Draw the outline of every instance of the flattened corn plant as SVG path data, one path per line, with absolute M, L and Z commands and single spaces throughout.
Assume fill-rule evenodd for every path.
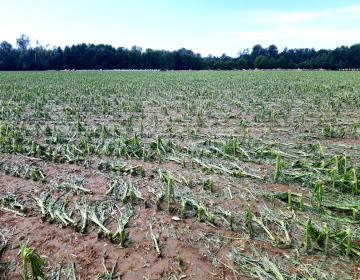
M 19 195 L 20 190 L 0 190 L 3 211 L 25 215 L 26 207 L 36 206 L 43 220 L 65 226 L 73 226 L 78 233 L 86 234 L 88 226 L 95 227 L 111 241 L 119 241 L 121 247 L 127 246 L 126 224 L 141 211 L 139 205 L 179 214 L 184 220 L 195 215 L 203 227 L 214 227 L 283 249 L 293 250 L 290 264 L 299 268 L 296 273 L 290 270 L 289 261 L 277 259 L 268 252 L 263 252 L 248 242 L 246 254 L 235 247 L 225 257 L 234 261 L 237 267 L 230 267 L 225 259 L 219 260 L 210 252 L 214 262 L 228 268 L 235 276 L 246 275 L 253 278 L 286 279 L 339 279 L 339 272 L 325 273 L 323 267 L 313 259 L 314 268 L 309 268 L 300 261 L 301 257 L 323 254 L 345 263 L 336 256 L 343 255 L 358 261 L 357 234 L 359 204 L 358 119 L 360 104 L 359 86 L 360 80 L 357 73 L 301 71 L 245 71 L 217 72 L 132 73 L 128 72 L 84 72 L 0 73 L 0 170 L 4 176 L 13 176 L 17 180 L 30 179 L 46 190 Z M 86 188 L 83 177 L 56 174 L 54 181 L 47 173 L 47 164 L 61 165 L 65 163 L 75 164 L 92 172 L 99 172 L 111 182 L 101 201 L 91 201 L 92 190 Z M 161 256 L 160 233 L 155 235 L 157 223 L 155 219 L 149 228 L 156 255 Z M 110 272 L 106 268 L 103 277 L 109 279 L 115 275 L 115 264 Z M 108 229 L 111 222 L 119 224 L 114 232 Z M 76 279 L 74 270 L 68 269 L 68 278 Z M 75 201 L 70 198 L 76 195 L 81 197 Z M 124 204 L 120 210 L 118 203 Z

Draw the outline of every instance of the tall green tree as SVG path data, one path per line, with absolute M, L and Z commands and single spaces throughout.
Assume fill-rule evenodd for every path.
M 255 68 L 261 69 L 265 69 L 269 68 L 269 62 L 268 58 L 262 55 L 259 56 L 255 59 L 254 64 Z
M 248 69 L 249 67 L 246 59 L 242 58 L 241 58 L 235 63 L 235 67 L 238 69 Z
M 277 67 L 280 68 L 284 69 L 287 68 L 287 62 L 284 56 L 280 56 L 278 60 L 277 58 Z
M 26 34 L 21 34 L 19 38 L 16 39 L 16 44 L 20 50 L 24 50 L 23 51 L 27 49 L 30 45 L 30 41 L 31 41 L 29 36 L 24 35 Z
M 6 41 L 4 41 L 0 43 L 0 70 L 15 70 L 16 64 L 16 53 L 11 44 Z

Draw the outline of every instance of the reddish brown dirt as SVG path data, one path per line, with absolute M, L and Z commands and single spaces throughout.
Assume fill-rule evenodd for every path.
M 80 275 L 82 279 L 94 279 L 94 276 L 103 274 L 104 270 L 102 262 L 104 256 L 106 267 L 110 270 L 116 257 L 119 257 L 117 268 L 122 279 L 141 279 L 145 277 L 149 279 L 158 279 L 167 277 L 172 274 L 178 278 L 185 274 L 188 279 L 216 279 L 225 274 L 229 280 L 233 278 L 225 266 L 212 267 L 212 260 L 196 248 L 189 244 L 195 242 L 188 239 L 188 231 L 193 232 L 195 241 L 199 237 L 198 232 L 208 232 L 222 235 L 228 234 L 227 230 L 217 229 L 211 229 L 206 225 L 195 218 L 182 219 L 180 222 L 172 221 L 173 214 L 162 212 L 156 213 L 154 205 L 150 204 L 148 208 L 140 208 L 140 215 L 127 226 L 126 231 L 130 237 L 125 248 L 120 248 L 118 243 L 111 243 L 104 237 L 98 239 L 94 226 L 90 226 L 85 234 L 76 234 L 72 227 L 65 227 L 41 221 L 39 212 L 26 197 L 32 194 L 37 194 L 47 189 L 50 184 L 6 175 L 1 171 L 0 184 L 0 191 L 18 195 L 22 201 L 27 201 L 28 209 L 25 217 L 21 217 L 9 212 L 0 211 L 0 224 L 4 227 L 3 234 L 10 243 L 14 242 L 14 248 L 9 247 L 1 257 L 1 261 L 10 261 L 14 258 L 20 265 L 21 261 L 19 254 L 19 242 L 30 240 L 29 247 L 39 254 L 43 259 L 48 270 L 55 270 L 60 263 L 65 267 L 74 262 L 76 275 Z M 93 195 L 89 195 L 89 201 L 101 199 L 107 188 L 108 181 L 100 172 L 74 165 L 66 164 L 40 163 L 41 167 L 46 177 L 47 182 L 57 181 L 57 178 L 72 174 L 84 176 L 85 182 L 84 187 L 93 191 Z M 161 228 L 160 241 L 162 256 L 158 258 L 152 244 L 149 229 L 150 220 L 153 224 L 155 235 Z M 5 156 L 4 160 L 25 163 L 33 163 L 31 159 L 18 158 L 11 156 Z M 8 273 L 7 279 L 17 279 L 21 269 L 19 264 L 14 271 Z M 145 191 L 145 184 L 150 184 L 153 179 L 152 172 L 148 175 L 140 186 Z M 216 255 L 222 257 L 229 248 L 222 247 Z M 163 166 L 169 169 L 178 169 L 177 165 L 171 163 Z M 107 226 L 111 231 L 116 231 L 116 224 L 113 222 Z M 77 196 L 70 196 L 69 203 L 79 197 Z M 161 207 L 166 210 L 165 201 Z M 143 164 L 145 168 L 151 168 L 147 164 Z M 55 197 L 59 194 L 54 193 Z

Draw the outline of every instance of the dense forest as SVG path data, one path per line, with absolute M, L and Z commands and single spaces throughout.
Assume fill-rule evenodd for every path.
M 239 52 L 238 57 L 234 58 L 224 54 L 219 57 L 210 55 L 206 57 L 184 48 L 173 51 L 147 49 L 143 51 L 141 47 L 134 46 L 130 49 L 120 47 L 116 49 L 112 45 L 97 44 L 99 45 L 81 43 L 77 45 L 67 46 L 63 49 L 59 47 L 49 48 L 36 41 L 35 46 L 31 46 L 29 37 L 23 34 L 16 41 L 16 48 L 6 41 L 0 42 L 0 70 L 50 70 L 73 69 L 79 70 L 88 69 L 149 69 L 172 70 L 222 70 L 245 69 L 262 69 L 287 68 L 294 69 L 298 68 L 313 69 L 319 68 L 336 70 L 341 69 L 355 69 L 360 68 L 360 44 L 339 47 L 333 50 L 321 49 L 317 51 L 313 48 L 285 49 L 280 52 L 276 46 L 263 47 L 259 44 Z

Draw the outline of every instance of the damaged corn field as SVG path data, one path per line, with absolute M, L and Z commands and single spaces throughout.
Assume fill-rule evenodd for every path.
M 360 185 L 359 121 L 360 117 L 360 75 L 355 72 L 265 71 L 197 72 L 0 72 L 0 279 L 87 279 L 358 279 L 360 272 Z

